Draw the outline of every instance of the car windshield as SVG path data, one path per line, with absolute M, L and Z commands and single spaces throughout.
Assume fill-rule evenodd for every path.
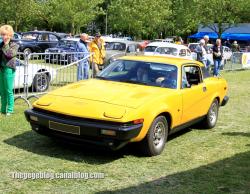
M 106 50 L 114 50 L 125 51 L 126 49 L 126 44 L 125 43 L 115 42 L 109 42 L 106 46 Z
M 171 47 L 159 47 L 156 49 L 156 53 L 161 54 L 172 55 L 177 56 L 178 52 L 179 51 L 175 48 Z
M 159 63 L 139 61 L 125 60 L 116 60 L 107 67 L 101 72 L 100 72 L 96 78 L 106 80 L 136 84 L 154 86 L 158 87 L 171 88 L 177 88 L 177 67 L 173 65 Z
M 78 41 L 66 40 L 60 40 L 58 44 L 59 47 L 75 47 L 77 42 Z
M 22 35 L 22 39 L 31 39 L 32 40 L 33 39 L 34 40 L 35 38 L 36 40 L 39 35 L 38 33 L 25 33 Z
M 147 46 L 144 51 L 145 52 L 155 52 L 155 49 L 158 47 L 156 46 Z

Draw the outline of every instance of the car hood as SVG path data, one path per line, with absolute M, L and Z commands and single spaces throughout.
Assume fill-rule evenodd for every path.
M 109 81 L 105 80 L 91 79 L 90 80 L 82 81 L 69 85 L 54 91 L 49 94 L 64 97 L 72 97 L 80 99 L 84 99 L 103 102 L 116 105 L 132 108 L 136 108 L 148 101 L 162 94 L 166 94 L 167 90 L 169 92 L 174 91 L 171 89 L 149 86 L 119 82 Z
M 82 81 L 72 84 L 66 86 L 53 91 L 46 95 L 42 97 L 32 105 L 37 108 L 40 108 L 54 112 L 81 117 L 87 118 L 102 119 L 122 119 L 124 115 L 131 111 L 134 114 L 133 110 L 137 108 L 150 101 L 153 101 L 160 96 L 169 94 L 175 90 L 171 89 L 132 84 L 117 82 L 93 79 L 89 79 L 91 80 Z

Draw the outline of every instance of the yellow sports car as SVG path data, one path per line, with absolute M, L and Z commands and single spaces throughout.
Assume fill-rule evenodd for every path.
M 33 104 L 33 108 L 25 111 L 26 118 L 30 122 L 32 129 L 38 133 L 64 139 L 68 141 L 94 143 L 108 146 L 114 149 L 118 149 L 130 142 L 139 142 L 144 153 L 149 156 L 159 155 L 164 148 L 168 135 L 199 122 L 205 128 L 212 128 L 216 125 L 219 107 L 225 105 L 229 98 L 226 96 L 228 87 L 226 80 L 220 77 L 214 77 L 210 76 L 205 67 L 197 61 L 182 59 L 153 56 L 125 56 L 115 61 L 108 66 L 94 79 L 80 81 L 57 89 L 45 95 L 39 99 Z

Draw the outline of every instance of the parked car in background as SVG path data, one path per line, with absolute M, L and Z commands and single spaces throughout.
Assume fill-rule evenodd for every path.
M 225 46 L 223 46 L 223 58 L 228 61 L 229 60 L 231 60 L 232 54 L 233 54 L 231 49 L 229 47 Z
M 58 32 L 55 33 L 61 38 L 71 38 L 70 34 L 66 33 Z
M 15 41 L 18 45 L 19 43 L 19 52 L 23 52 L 25 55 L 29 55 L 29 54 L 34 52 L 39 53 L 44 53 L 47 48 L 51 48 L 56 46 L 58 42 L 61 38 L 56 33 L 45 31 L 32 31 L 23 33 L 21 39 Z
M 199 122 L 200 127 L 209 129 L 215 127 L 218 117 L 218 113 L 220 106 L 224 106 L 228 100 L 227 93 L 228 85 L 224 78 L 210 76 L 203 65 L 199 62 L 191 60 L 153 56 L 126 56 L 118 59 L 112 63 L 106 68 L 94 79 L 83 80 L 57 89 L 43 96 L 33 103 L 33 108 L 25 111 L 26 119 L 30 123 L 33 130 L 40 134 L 51 136 L 57 139 L 62 139 L 66 142 L 72 141 L 79 143 L 83 142 L 92 143 L 104 146 L 108 146 L 113 149 L 118 149 L 132 142 L 139 142 L 137 145 L 146 156 L 153 156 L 161 154 L 169 135 Z
M 46 56 L 45 54 L 45 59 L 46 63 L 53 63 L 62 64 L 66 65 L 73 62 L 75 59 L 75 53 L 73 52 L 76 52 L 77 42 L 79 42 L 79 38 L 64 38 L 59 41 L 56 47 L 52 48 L 49 48 L 45 50 Z
M 139 42 L 130 41 L 122 40 L 111 39 L 110 42 L 106 42 L 106 46 L 105 44 L 106 50 L 105 65 L 107 65 L 112 62 L 116 60 L 118 58 L 122 56 L 131 55 L 137 55 L 139 51 L 138 51 L 139 46 Z
M 171 43 L 163 42 L 152 42 L 147 45 L 144 51 L 144 55 L 159 56 L 164 56 L 181 58 L 193 60 L 191 52 L 189 48 L 183 45 L 179 45 Z
M 21 35 L 15 32 L 14 31 L 13 39 L 15 42 L 19 40 L 20 38 L 21 40 Z M 2 41 L 2 37 L 0 35 L 0 44 Z
M 154 39 L 153 43 L 154 42 L 161 42 L 174 43 L 174 38 L 167 38 L 165 39 Z
M 28 87 L 32 87 L 32 90 L 36 92 L 44 92 L 47 90 L 48 90 L 50 83 L 56 76 L 56 72 L 53 68 L 49 67 L 47 67 L 35 64 L 29 64 L 27 68 L 27 71 L 29 72 L 25 72 L 25 69 L 24 62 L 19 59 L 17 59 L 16 62 L 16 69 L 15 76 L 14 87 L 15 89 L 24 88 L 24 85 L 25 75 L 27 75 L 27 85 Z

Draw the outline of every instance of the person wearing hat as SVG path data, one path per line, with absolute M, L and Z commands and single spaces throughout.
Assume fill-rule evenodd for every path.
M 89 77 L 89 63 L 87 58 L 89 54 L 88 47 L 88 35 L 86 33 L 82 33 L 80 36 L 80 39 L 78 43 L 77 42 L 76 51 L 80 53 L 77 56 L 77 60 L 82 60 L 78 63 L 77 70 L 77 81 L 90 78 Z M 85 58 L 87 59 L 84 59 Z
M 101 37 L 101 35 L 100 33 L 96 33 L 94 40 L 90 43 L 89 48 L 90 52 L 94 54 L 93 55 L 91 58 L 93 74 L 93 78 L 94 77 L 99 73 L 100 69 L 102 69 L 104 62 L 105 56 L 106 54 L 104 45 L 104 41 Z

